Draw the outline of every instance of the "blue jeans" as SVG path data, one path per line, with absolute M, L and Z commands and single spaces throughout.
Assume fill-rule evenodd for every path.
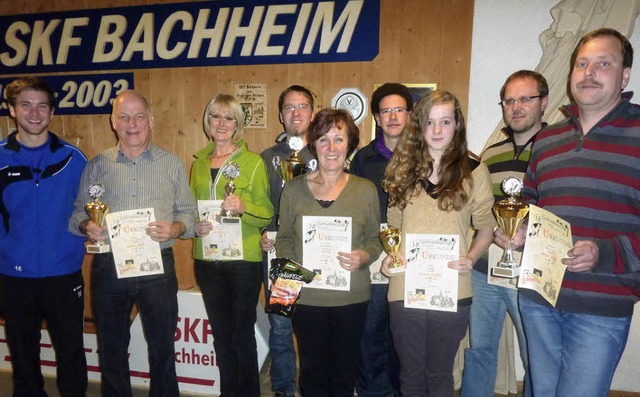
M 259 373 L 254 325 L 257 317 L 256 308 L 259 298 L 262 279 L 261 263 L 241 261 L 211 261 L 195 260 L 195 275 L 201 290 L 205 307 L 211 326 L 214 339 L 213 344 L 217 358 L 220 375 L 220 385 L 221 395 L 225 397 L 260 397 Z
M 271 357 L 270 375 L 272 391 L 282 393 L 288 396 L 295 396 L 296 388 L 296 372 L 297 360 L 293 337 L 293 328 L 291 318 L 275 314 L 269 314 L 270 329 L 269 336 L 269 353 Z M 268 269 L 267 256 L 265 253 L 263 261 L 263 276 L 267 302 L 269 298 L 268 283 Z
M 144 333 L 148 348 L 150 376 L 150 387 L 149 396 L 165 397 L 170 396 L 178 397 L 179 393 L 175 365 L 174 337 L 177 325 L 178 313 L 177 293 L 178 289 L 173 252 L 171 248 L 162 250 L 164 274 L 122 279 L 117 278 L 112 254 L 95 254 L 92 270 L 92 293 L 94 312 L 96 322 L 101 373 L 101 389 L 103 397 L 124 397 L 131 396 L 131 389 L 128 356 L 128 348 L 130 340 L 130 317 L 133 306 L 137 303 Z
M 487 284 L 487 275 L 474 269 L 472 275 L 473 298 L 470 315 L 470 347 L 465 352 L 465 363 L 461 393 L 461 397 L 493 397 L 496 379 L 496 374 L 498 359 L 499 341 L 502 331 L 505 316 L 508 310 L 515 327 L 518 339 L 521 357 L 525 371 L 524 386 L 524 397 L 532 397 L 531 384 L 528 368 L 528 361 L 525 337 L 518 308 L 518 291 L 494 285 Z
M 536 303 L 521 294 L 519 298 L 522 319 L 528 342 L 529 361 L 534 395 L 544 397 L 559 396 L 606 397 L 616 368 L 624 350 L 629 332 L 631 317 L 608 317 L 559 311 Z
M 270 371 L 272 391 L 283 393 L 288 396 L 295 396 L 296 388 L 296 354 L 293 341 L 293 328 L 291 318 L 275 314 L 268 314 L 269 320 L 271 326 L 269 334 L 269 346 L 271 358 L 271 364 Z
M 355 388 L 359 397 L 373 397 L 377 396 L 384 397 L 399 395 L 399 362 L 393 347 L 389 325 L 389 307 L 387 299 L 388 284 L 371 284 L 371 296 L 367 310 L 367 314 L 361 348 L 361 356 Z

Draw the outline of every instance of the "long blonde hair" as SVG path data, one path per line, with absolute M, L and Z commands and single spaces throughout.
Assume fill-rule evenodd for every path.
M 396 206 L 403 211 L 414 196 L 418 196 L 419 190 L 428 186 L 428 179 L 434 169 L 434 158 L 430 155 L 424 132 L 428 121 L 431 110 L 435 105 L 451 103 L 454 108 L 456 127 L 453 139 L 441 157 L 438 175 L 438 184 L 433 192 L 438 198 L 438 207 L 443 211 L 460 210 L 465 205 L 469 198 L 468 193 L 472 187 L 471 173 L 473 169 L 467 147 L 465 122 L 457 97 L 446 91 L 436 90 L 422 98 L 415 106 L 409 122 L 406 127 L 390 161 L 386 168 L 383 188 L 389 193 L 389 207 Z

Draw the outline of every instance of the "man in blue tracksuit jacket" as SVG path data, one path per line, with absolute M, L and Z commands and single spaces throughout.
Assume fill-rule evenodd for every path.
M 81 175 L 87 160 L 79 149 L 65 142 L 49 131 L 48 127 L 54 112 L 54 93 L 43 79 L 34 77 L 16 79 L 5 89 L 10 115 L 16 121 L 17 130 L 0 142 L 0 314 L 5 320 L 5 332 L 12 359 L 14 396 L 46 396 L 40 365 L 40 330 L 44 319 L 56 353 L 58 388 L 61 396 L 85 396 L 87 384 L 86 361 L 83 346 L 84 285 L 81 270 L 84 253 L 84 239 L 67 231 Z

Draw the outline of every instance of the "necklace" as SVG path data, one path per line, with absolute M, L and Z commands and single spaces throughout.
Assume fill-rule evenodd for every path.
M 212 154 L 211 157 L 217 159 L 226 157 L 230 155 L 235 152 L 236 148 L 235 144 L 232 149 L 232 150 L 227 153 L 220 155 L 216 155 Z

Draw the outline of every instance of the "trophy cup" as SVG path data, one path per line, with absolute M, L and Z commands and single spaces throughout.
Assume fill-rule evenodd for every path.
M 397 252 L 399 251 L 401 240 L 401 233 L 399 229 L 395 227 L 387 227 L 389 228 L 379 231 L 379 238 L 384 251 L 392 257 L 392 261 L 389 267 L 389 273 L 400 273 L 405 271 L 405 268 L 401 261 L 397 257 Z
M 226 164 L 222 171 L 223 176 L 225 176 L 228 180 L 225 186 L 225 197 L 227 197 L 231 194 L 235 192 L 236 186 L 234 180 L 238 178 L 240 174 L 240 168 L 238 164 L 232 161 Z M 237 214 L 233 211 L 229 210 L 222 210 L 219 216 L 226 218 L 238 218 Z
M 515 261 L 511 244 L 511 240 L 513 240 L 529 211 L 529 206 L 516 198 L 520 193 L 523 186 L 523 182 L 521 178 L 514 176 L 509 176 L 502 181 L 502 190 L 509 197 L 494 204 L 492 209 L 498 225 L 509 237 L 509 245 L 505 250 L 501 259 L 492 270 L 492 275 L 505 278 L 513 278 L 519 276 L 520 270 L 519 264 Z
M 102 185 L 96 183 L 91 185 L 87 191 L 92 199 L 93 200 L 85 204 L 85 210 L 88 215 L 90 220 L 100 226 L 104 225 L 105 218 L 109 211 L 109 207 L 99 199 L 105 191 Z M 89 253 L 106 253 L 110 251 L 110 246 L 102 241 L 91 241 L 86 247 L 86 251 Z
M 289 146 L 293 151 L 288 159 L 282 161 L 278 161 L 280 174 L 283 180 L 283 185 L 294 177 L 304 174 L 306 171 L 306 162 L 299 158 L 298 155 L 299 151 L 304 147 L 304 141 L 301 137 L 293 136 L 288 139 Z M 274 166 L 278 167 L 275 162 L 275 157 L 274 160 Z

